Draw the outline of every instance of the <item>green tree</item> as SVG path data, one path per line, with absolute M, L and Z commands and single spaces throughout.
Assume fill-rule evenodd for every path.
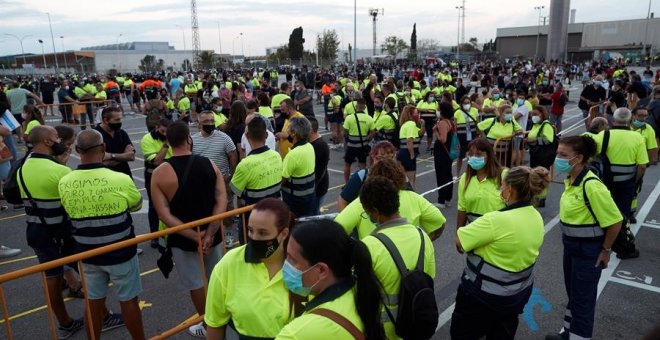
M 339 49 L 339 39 L 335 29 L 329 30 L 324 30 L 322 35 L 317 35 L 316 45 L 318 55 L 320 60 L 327 61 L 334 61 L 337 57 Z
M 416 23 L 414 23 L 412 32 L 411 36 L 410 49 L 408 57 L 412 60 L 416 60 L 417 58 L 417 40 Z
M 143 72 L 157 72 L 162 70 L 164 66 L 164 61 L 161 59 L 156 60 L 155 56 L 151 55 L 145 55 L 145 56 L 140 62 L 139 69 Z
M 289 59 L 289 52 L 288 45 L 283 45 L 279 47 L 278 47 L 276 51 L 267 56 L 267 59 L 268 63 L 274 64 L 278 64 L 283 63 L 288 59 Z
M 305 40 L 303 37 L 303 31 L 302 27 L 298 27 L 293 30 L 289 38 L 288 51 L 289 49 L 289 57 L 293 60 L 299 60 L 303 58 L 304 44 Z
M 348 47 L 348 52 L 349 56 L 348 61 L 350 64 L 352 61 L 353 54 L 352 53 L 352 46 L 349 42 Z
M 404 50 L 409 47 L 404 40 L 398 37 L 394 36 L 388 36 L 385 40 L 381 47 L 381 52 L 386 52 L 391 55 L 396 59 L 398 54 Z
M 479 48 L 478 39 L 475 37 L 471 37 L 469 40 L 469 44 L 472 45 L 475 50 L 479 50 Z
M 208 50 L 206 51 L 202 51 L 199 56 L 201 67 L 204 69 L 209 69 L 214 67 L 215 65 L 215 60 L 213 52 Z

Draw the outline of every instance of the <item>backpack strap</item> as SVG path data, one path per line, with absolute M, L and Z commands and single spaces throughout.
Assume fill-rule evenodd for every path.
M 490 126 L 485 130 L 484 131 L 485 136 L 487 137 L 491 129 L 495 124 L 497 120 L 497 117 L 493 118 L 490 119 L 494 119 L 493 120 Z
M 21 186 L 22 186 L 24 191 L 33 210 L 38 216 L 43 226 L 47 226 L 47 224 L 43 215 L 40 209 L 38 208 L 36 203 L 32 197 L 25 183 L 23 176 L 22 169 L 23 165 L 20 165 L 22 166 L 18 168 L 18 177 L 20 178 Z
M 596 224 L 600 225 L 600 224 L 594 212 L 586 192 L 586 183 L 592 180 L 600 181 L 601 180 L 596 177 L 592 177 L 585 179 L 582 183 L 583 199 L 587 208 L 592 216 L 596 223 Z
M 358 130 L 359 137 L 361 148 L 364 148 L 364 144 L 361 132 L 360 122 L 356 111 L 354 114 L 356 123 Z M 355 105 L 354 108 L 355 110 Z
M 354 339 L 360 340 L 364 340 L 365 338 L 364 334 L 349 320 L 345 317 L 338 313 L 329 309 L 323 308 L 318 308 L 311 311 L 310 314 L 315 314 L 327 318 L 331 320 L 343 328 L 351 334 Z
M 603 143 L 601 150 L 600 155 L 605 156 L 606 156 L 606 152 L 609 144 L 610 135 L 610 131 L 609 130 L 605 130 L 604 132 Z
M 385 247 L 387 249 L 396 265 L 399 272 L 403 276 L 409 272 L 408 268 L 406 266 L 401 254 L 391 239 L 385 235 L 381 233 L 377 233 L 372 236 L 377 238 Z M 416 269 L 423 270 L 425 248 L 425 244 L 422 232 L 418 227 L 417 230 L 419 232 L 421 240 L 421 245 L 418 260 L 416 265 Z

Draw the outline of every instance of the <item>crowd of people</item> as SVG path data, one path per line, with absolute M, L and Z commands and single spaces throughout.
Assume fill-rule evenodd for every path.
M 489 62 L 433 68 L 421 66 L 386 71 L 381 65 L 363 65 L 356 74 L 345 68 L 303 68 L 282 82 L 276 70 L 217 70 L 188 74 L 175 72 L 145 75 L 95 75 L 45 78 L 39 83 L 14 81 L 0 90 L 0 112 L 9 111 L 20 125 L 12 129 L 0 124 L 1 178 L 16 181 L 24 202 L 13 207 L 26 210 L 27 241 L 41 263 L 136 237 L 131 214 L 141 208 L 142 198 L 133 181 L 129 162 L 135 161 L 136 148 L 121 123 L 128 111 L 144 113 L 147 132 L 141 139 L 150 232 L 162 230 L 249 205 L 255 206 L 244 220 L 219 220 L 151 242 L 162 254 L 157 264 L 167 278 L 173 267 L 203 322 L 189 327 L 191 336 L 223 340 L 229 333 L 244 338 L 345 338 L 368 339 L 429 338 L 435 330 L 438 312 L 432 292 L 436 271 L 433 241 L 442 236 L 457 182 L 455 243 L 457 252 L 466 254 L 466 264 L 457 293 L 450 333 L 453 339 L 514 338 L 519 316 L 533 291 L 534 267 L 543 243 L 544 225 L 539 209 L 545 207 L 551 168 L 567 177 L 559 205 L 564 248 L 564 274 L 568 301 L 562 331 L 547 339 L 592 338 L 598 278 L 614 250 L 622 260 L 639 256 L 630 228 L 646 167 L 658 163 L 657 131 L 660 120 L 660 89 L 657 76 L 649 68 L 641 76 L 620 66 L 600 62 L 575 68 L 568 65 Z M 46 271 L 50 303 L 59 325 L 60 339 L 68 338 L 89 323 L 96 339 L 102 331 L 125 325 L 133 339 L 145 338 L 137 296 L 142 292 L 137 247 L 133 246 L 83 260 L 87 290 L 82 292 L 75 272 L 67 266 Z M 328 164 L 332 151 L 343 149 L 345 185 L 337 201 L 339 214 L 332 220 L 295 221 L 320 214 L 329 186 Z M 579 103 L 588 132 L 578 136 L 563 136 L 562 116 L 575 80 L 583 80 Z M 415 192 L 417 160 L 423 150 L 432 155 L 438 188 L 435 204 Z M 90 299 L 91 319 L 72 318 L 65 309 L 61 288 L 64 284 Z M 117 292 L 123 314 L 109 312 L 105 302 L 110 281 Z M 43 119 L 54 106 L 61 115 L 61 124 L 51 128 Z M 426 294 L 430 291 L 423 302 L 409 303 L 403 294 Z M 72 154 L 81 160 L 74 170 L 66 166 Z M 329 143 L 318 132 L 323 125 L 331 133 Z M 2 246 L 2 256 L 15 256 L 16 250 Z M 314 102 L 322 104 L 323 112 L 315 112 Z M 18 157 L 22 142 L 28 151 Z

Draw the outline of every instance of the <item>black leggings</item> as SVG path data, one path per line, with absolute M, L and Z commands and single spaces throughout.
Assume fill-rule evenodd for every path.
M 440 186 L 453 180 L 452 173 L 452 162 L 449 157 L 447 149 L 438 141 L 436 140 L 434 144 L 433 153 L 435 170 L 437 185 Z M 438 203 L 444 203 L 447 201 L 451 201 L 453 193 L 453 183 L 438 191 Z

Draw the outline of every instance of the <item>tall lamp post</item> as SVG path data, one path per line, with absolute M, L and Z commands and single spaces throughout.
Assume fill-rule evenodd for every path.
M 43 67 L 44 69 L 47 68 L 47 64 L 45 54 L 43 45 L 43 41 L 42 39 L 38 39 L 39 44 L 40 42 L 42 52 L 43 62 Z
M 245 58 L 244 47 L 243 33 L 241 31 L 240 35 L 241 43 L 241 51 L 243 58 Z
M 53 50 L 54 57 L 56 70 L 57 72 L 59 69 L 58 59 L 57 56 L 55 46 L 54 38 L 52 28 L 51 18 L 49 13 L 47 11 L 46 13 L 48 17 L 50 32 Z
M 459 62 L 458 62 L 460 58 L 460 33 L 461 13 L 463 6 L 458 6 L 454 7 L 458 10 L 458 15 L 457 34 L 457 47 L 456 52 L 457 50 L 456 58 L 459 65 L 461 63 Z
M 221 34 L 220 22 L 221 21 L 217 21 L 218 33 L 218 37 L 219 47 L 218 54 L 222 54 Z
M 119 54 L 119 39 L 124 35 L 121 33 L 117 36 L 116 41 L 116 51 L 117 67 L 117 71 L 119 72 L 121 68 Z
M 33 35 L 27 35 L 20 37 L 16 35 L 7 33 L 3 34 L 9 36 L 16 38 L 19 41 L 23 58 L 23 64 L 25 64 L 27 63 L 23 46 L 23 40 L 28 37 L 30 37 Z
M 181 29 L 182 33 L 183 47 L 184 52 L 186 49 L 185 33 L 184 29 L 181 25 L 176 24 L 175 26 Z
M 540 35 L 541 20 L 542 10 L 546 7 L 544 6 L 535 6 L 534 9 L 539 11 L 539 16 L 537 26 L 538 24 L 537 35 L 534 59 L 535 64 L 538 60 L 538 54 Z
M 61 47 L 63 52 L 64 64 L 65 70 L 68 69 L 67 61 L 66 56 L 66 54 L 64 46 L 64 36 L 60 36 L 61 42 Z

